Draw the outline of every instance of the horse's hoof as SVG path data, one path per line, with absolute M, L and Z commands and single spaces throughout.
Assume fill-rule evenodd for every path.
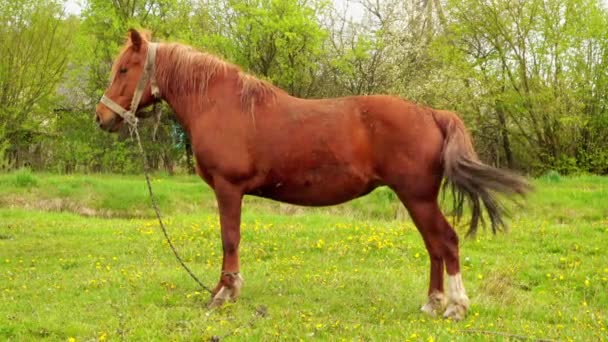
M 433 317 L 442 312 L 445 306 L 445 299 L 443 293 L 435 292 L 429 295 L 428 302 L 422 306 L 420 310 L 425 313 Z
M 231 299 L 233 299 L 232 293 L 233 291 L 224 286 L 222 286 L 218 292 L 212 298 L 208 305 L 208 308 L 212 309 L 213 308 L 220 307 L 227 301 Z
M 420 309 L 422 312 L 427 314 L 430 316 L 435 317 L 437 313 L 437 310 L 429 303 L 425 303 Z
M 220 307 L 224 304 L 224 300 L 216 298 L 212 298 L 207 305 L 208 310 L 209 309 L 213 309 L 219 307 Z
M 470 301 L 466 294 L 460 273 L 448 277 L 449 296 L 448 305 L 446 310 L 443 316 L 452 320 L 457 321 L 463 320 L 469 307 Z
M 225 287 L 227 286 L 222 286 L 219 291 L 215 294 L 209 303 L 208 308 L 212 308 L 221 307 L 225 302 L 230 301 L 235 301 L 238 296 L 240 295 L 243 284 L 243 278 L 240 274 L 236 274 L 231 288 Z
M 464 304 L 458 303 L 451 303 L 447 308 L 445 312 L 444 313 L 443 317 L 446 318 L 450 319 L 454 321 L 460 321 L 464 319 L 465 318 L 468 306 Z

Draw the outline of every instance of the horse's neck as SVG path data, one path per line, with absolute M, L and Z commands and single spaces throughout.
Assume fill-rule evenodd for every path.
M 204 90 L 194 87 L 191 89 L 180 87 L 180 89 L 171 89 L 176 83 L 168 79 L 161 79 L 167 75 L 159 77 L 158 81 L 162 98 L 166 101 L 173 110 L 178 120 L 187 132 L 193 124 L 197 117 L 201 117 L 207 109 L 210 101 L 208 94 L 213 93 L 217 87 L 226 87 L 234 78 L 234 73 L 239 71 L 228 70 L 222 75 L 214 75 L 209 78 Z M 158 59 L 164 58 L 169 60 L 159 60 L 157 65 L 163 64 L 168 65 L 180 65 L 179 61 L 171 60 L 170 57 L 176 57 L 171 54 L 165 53 L 159 53 Z M 238 95 L 234 94 L 235 99 L 223 99 L 230 101 L 238 101 Z M 225 94 L 232 94 L 232 92 L 222 92 Z M 171 76 L 176 77 L 171 72 Z M 220 81 L 216 80 L 219 77 Z

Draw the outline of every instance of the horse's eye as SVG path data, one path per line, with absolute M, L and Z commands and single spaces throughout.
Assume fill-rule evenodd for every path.
M 123 68 L 125 67 L 119 69 L 119 73 L 123 74 L 127 72 L 127 68 Z

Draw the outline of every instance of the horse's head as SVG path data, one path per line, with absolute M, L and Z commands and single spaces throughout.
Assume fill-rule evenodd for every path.
M 157 92 L 154 75 L 156 44 L 148 42 L 150 38 L 131 28 L 128 40 L 123 49 L 114 62 L 112 69 L 111 82 L 100 102 L 96 107 L 96 121 L 101 129 L 112 132 L 116 132 L 121 128 L 125 121 L 134 120 L 134 116 L 138 109 L 148 106 L 154 102 L 153 90 Z

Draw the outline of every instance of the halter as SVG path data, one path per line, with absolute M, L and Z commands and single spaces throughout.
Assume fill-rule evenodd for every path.
M 135 115 L 144 90 L 149 80 L 151 87 L 151 92 L 155 99 L 160 99 L 160 92 L 155 77 L 156 51 L 157 53 L 158 43 L 149 43 L 147 52 L 146 61 L 143 72 L 137 84 L 131 103 L 130 110 L 127 110 L 109 98 L 105 95 L 103 95 L 100 101 L 102 103 L 121 117 L 127 123 L 132 127 L 137 126 L 138 119 Z

